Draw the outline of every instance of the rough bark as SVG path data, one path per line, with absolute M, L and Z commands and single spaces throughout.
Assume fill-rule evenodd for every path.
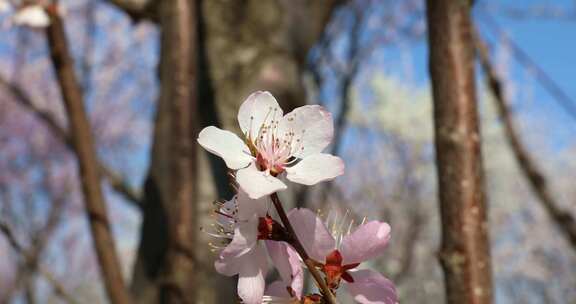
M 85 209 L 92 235 L 93 241 L 105 288 L 111 303 L 117 304 L 131 303 L 130 295 L 125 287 L 110 225 L 107 214 L 106 205 L 101 187 L 100 169 L 98 164 L 94 141 L 89 122 L 84 106 L 82 92 L 75 74 L 73 60 L 70 54 L 65 34 L 63 21 L 54 10 L 50 10 L 51 23 L 47 30 L 48 41 L 53 65 L 61 91 L 71 131 L 71 138 L 78 163 L 79 172 L 85 204 Z
M 159 70 L 161 91 L 157 109 L 150 169 L 145 187 L 145 204 L 141 240 L 132 288 L 138 303 L 194 303 L 194 257 L 193 246 L 195 238 L 196 196 L 195 185 L 196 157 L 195 140 L 197 135 L 196 118 L 196 57 L 195 44 L 196 38 L 195 1 L 181 0 L 162 1 L 160 9 L 161 43 L 161 59 Z
M 492 293 L 490 252 L 488 236 L 487 211 L 483 180 L 482 161 L 474 76 L 474 55 L 470 14 L 470 3 L 466 1 L 440 0 L 427 0 L 427 9 L 430 59 L 429 68 L 431 77 L 434 108 L 435 139 L 439 189 L 439 198 L 442 226 L 442 243 L 439 255 L 444 272 L 447 303 L 464 303 L 479 304 L 492 302 Z
M 477 33 L 475 42 L 478 56 L 480 60 L 485 76 L 487 84 L 494 97 L 494 101 L 498 110 L 499 115 L 502 121 L 507 141 L 510 146 L 518 164 L 523 174 L 542 206 L 571 246 L 573 250 L 576 250 L 576 221 L 571 213 L 562 209 L 549 188 L 547 179 L 528 151 L 521 139 L 514 123 L 503 89 L 503 83 L 497 73 L 490 59 L 488 48 Z

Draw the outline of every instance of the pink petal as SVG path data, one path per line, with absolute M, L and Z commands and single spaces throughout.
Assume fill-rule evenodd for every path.
M 265 283 L 265 276 L 267 272 L 267 258 L 263 246 L 257 246 L 249 256 L 245 258 L 240 268 L 238 283 L 238 295 L 243 301 L 243 303 L 250 304 L 260 304 L 264 295 Z
M 340 158 L 329 154 L 318 153 L 306 157 L 299 162 L 294 166 L 286 169 L 287 173 L 287 179 L 293 182 L 308 185 L 313 185 L 323 181 L 330 180 L 344 173 L 344 163 Z
M 316 216 L 317 215 L 308 209 L 292 209 L 288 215 L 290 221 L 299 240 L 310 257 L 320 262 L 324 262 L 326 256 L 335 249 L 335 241 L 324 225 L 321 219 Z
M 282 280 L 283 288 L 286 292 L 286 287 L 290 286 L 298 298 L 301 296 L 303 287 L 304 280 L 301 260 L 300 260 L 299 256 L 295 250 L 285 242 L 270 241 L 266 241 L 266 246 L 273 263 L 278 271 Z
M 258 216 L 253 216 L 251 220 L 243 222 L 239 222 L 234 231 L 234 236 L 232 240 L 220 254 L 221 258 L 233 258 L 241 256 L 245 254 L 255 247 L 257 242 L 258 230 Z
M 266 287 L 265 292 L 264 292 L 266 296 L 280 298 L 285 299 L 290 298 L 290 295 L 287 290 L 284 282 L 280 280 L 279 280 L 270 284 Z
M 317 105 L 306 105 L 295 109 L 291 112 L 287 114 L 280 120 L 277 134 L 284 134 L 288 132 L 293 132 L 296 139 L 300 139 L 303 149 L 299 149 L 294 153 L 294 157 L 303 158 L 309 155 L 319 153 L 329 145 L 333 136 L 333 122 L 332 115 L 322 107 Z
M 398 303 L 398 299 L 396 289 L 393 283 L 381 274 L 372 270 L 364 269 L 365 270 L 349 271 L 354 280 L 354 283 L 345 283 L 345 288 L 354 298 L 356 302 L 364 304 L 394 304 Z
M 344 259 L 342 263 L 346 264 L 359 263 L 370 259 L 380 255 L 385 248 L 390 238 L 390 227 L 387 223 L 376 221 L 371 221 L 359 227 L 353 232 L 344 237 L 341 244 L 340 251 Z
M 238 274 L 241 270 L 246 259 L 250 257 L 258 246 L 257 241 L 257 222 L 253 221 L 252 222 L 242 223 L 237 226 L 234 233 L 234 237 L 232 241 L 220 254 L 214 265 L 217 272 L 223 275 L 230 276 Z
M 252 199 L 258 199 L 264 196 L 287 188 L 285 184 L 277 178 L 272 176 L 265 171 L 259 171 L 254 164 L 244 169 L 238 170 L 236 174 L 236 180 L 240 186 L 248 195 Z
M 265 216 L 269 208 L 270 202 L 269 197 L 263 197 L 259 199 L 251 199 L 245 191 L 241 187 L 236 197 L 238 209 L 238 219 L 241 221 L 250 220 L 255 214 L 259 217 Z
M 238 121 L 241 129 L 244 135 L 250 135 L 250 139 L 255 139 L 260 131 L 261 127 L 265 124 L 270 125 L 273 120 L 276 121 L 281 119 L 283 115 L 283 112 L 275 98 L 268 91 L 258 91 L 251 94 L 243 103 L 240 107 L 238 114 Z
M 225 130 L 222 130 L 213 126 L 210 126 L 205 128 L 199 133 L 197 141 L 204 148 L 210 152 L 220 157 L 225 161 L 228 168 L 235 170 L 246 167 L 253 161 L 248 148 L 244 142 L 237 136 L 233 133 Z

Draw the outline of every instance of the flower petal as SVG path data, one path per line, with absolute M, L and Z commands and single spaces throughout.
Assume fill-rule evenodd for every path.
M 279 123 L 277 134 L 282 135 L 292 131 L 296 139 L 300 140 L 299 150 L 294 151 L 293 156 L 303 158 L 309 155 L 319 153 L 330 144 L 333 136 L 333 122 L 332 115 L 321 106 L 317 105 L 306 105 L 295 109 L 289 113 L 285 115 Z
M 240 186 L 248 195 L 252 199 L 257 199 L 280 190 L 284 190 L 287 188 L 285 184 L 277 178 L 264 171 L 259 171 L 254 163 L 251 166 L 237 171 L 236 176 L 236 180 Z
M 362 304 L 394 304 L 398 303 L 398 298 L 395 286 L 392 282 L 379 273 L 368 269 L 363 270 L 349 271 L 354 280 L 354 283 L 345 283 L 346 290 L 353 296 L 355 301 Z
M 265 125 L 270 125 L 274 121 L 278 121 L 283 117 L 283 112 L 275 98 L 268 91 L 258 91 L 251 94 L 242 104 L 239 109 L 238 116 L 238 121 L 241 129 L 244 135 L 250 136 L 251 139 L 255 139 L 258 135 L 262 126 Z
M 231 258 L 236 258 L 243 255 L 247 253 L 256 246 L 258 234 L 258 217 L 255 215 L 248 221 L 239 222 L 236 227 L 234 231 L 234 236 L 232 240 L 220 254 L 220 257 L 224 259 Z
M 49 17 L 43 7 L 39 5 L 28 5 L 18 10 L 13 17 L 12 20 L 14 24 L 19 25 L 33 27 L 47 27 L 50 23 Z
M 348 264 L 359 263 L 370 259 L 380 255 L 386 246 L 390 238 L 390 227 L 387 223 L 376 221 L 371 221 L 359 227 L 353 232 L 344 237 L 341 244 L 340 251 L 343 257 L 343 264 Z
M 270 200 L 269 197 L 262 197 L 258 199 L 251 199 L 245 191 L 241 188 L 240 188 L 236 197 L 238 209 L 238 220 L 243 221 L 251 219 L 253 215 L 257 215 L 259 217 L 265 216 L 269 208 L 269 204 Z
M 302 244 L 308 255 L 317 261 L 323 262 L 325 258 L 331 251 L 335 249 L 335 241 L 324 225 L 321 219 L 316 216 L 317 215 L 308 209 L 292 209 L 288 215 L 290 221 L 298 238 Z
M 300 259 L 296 251 L 290 246 L 286 242 L 266 241 L 266 246 L 273 263 L 278 271 L 282 280 L 284 291 L 289 286 L 294 292 L 299 299 L 302 293 L 304 280 L 302 266 Z
M 210 126 L 205 128 L 199 133 L 197 141 L 206 150 L 220 157 L 225 161 L 228 168 L 235 170 L 247 167 L 252 161 L 252 157 L 247 146 L 240 138 L 230 131 L 222 130 L 214 126 Z
M 290 295 L 287 290 L 285 284 L 282 280 L 278 280 L 268 285 L 265 290 L 265 295 L 271 297 L 271 298 L 284 299 L 290 298 Z
M 323 181 L 330 180 L 344 173 L 344 164 L 341 158 L 328 154 L 318 153 L 306 157 L 292 167 L 287 168 L 287 179 L 293 182 L 308 185 L 313 185 Z
M 248 257 L 244 258 L 244 263 L 240 268 L 238 283 L 238 295 L 243 301 L 243 303 L 250 304 L 259 304 L 261 303 L 265 288 L 265 276 L 267 272 L 267 258 L 263 246 L 257 246 L 252 253 Z

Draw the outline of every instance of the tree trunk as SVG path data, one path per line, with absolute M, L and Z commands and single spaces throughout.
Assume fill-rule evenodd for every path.
M 161 89 L 157 109 L 150 168 L 145 187 L 144 216 L 140 244 L 132 288 L 138 303 L 195 303 L 194 268 L 194 257 L 193 248 L 195 239 L 196 211 L 196 140 L 197 135 L 196 116 L 197 111 L 195 43 L 196 43 L 195 1 L 183 0 L 162 1 L 160 6 L 161 54 L 159 72 Z
M 474 51 L 472 41 L 472 30 L 470 16 L 470 3 L 466 1 L 444 0 L 427 0 L 427 8 L 430 58 L 429 65 L 434 103 L 435 141 L 439 188 L 439 196 L 442 226 L 442 247 L 440 253 L 440 260 L 444 270 L 445 278 L 447 303 L 457 304 L 462 303 L 479 304 L 492 302 L 492 294 L 490 252 L 488 235 L 487 212 L 484 189 L 480 143 L 474 74 Z

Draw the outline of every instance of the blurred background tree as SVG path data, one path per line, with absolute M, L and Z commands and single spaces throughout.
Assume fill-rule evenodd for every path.
M 320 103 L 334 113 L 337 139 L 331 149 L 346 160 L 347 174 L 325 186 L 288 195 L 295 204 L 320 209 L 332 222 L 336 216 L 381 218 L 391 223 L 394 235 L 386 256 L 373 264 L 397 283 L 403 303 L 444 303 L 444 279 L 437 260 L 440 230 L 437 199 L 430 87 L 426 70 L 425 9 L 423 1 L 372 1 L 368 0 L 324 1 L 162 1 L 144 0 L 61 0 L 66 35 L 96 144 L 105 200 L 124 280 L 135 303 L 156 303 L 162 288 L 172 288 L 166 281 L 171 268 L 164 257 L 170 253 L 169 234 L 178 222 L 173 215 L 184 206 L 190 210 L 190 244 L 181 253 L 195 281 L 176 283 L 193 303 L 233 303 L 235 280 L 220 276 L 213 270 L 210 237 L 198 231 L 208 224 L 214 200 L 231 196 L 224 165 L 196 148 L 194 131 L 206 125 L 219 125 L 235 130 L 237 107 L 251 91 L 259 89 L 271 90 L 286 110 L 307 103 Z M 71 147 L 70 130 L 45 33 L 41 30 L 9 26 L 6 14 L 1 16 L 0 62 L 0 303 L 108 303 L 87 223 L 75 155 Z M 576 9 L 573 2 L 505 1 L 477 1 L 474 10 L 475 25 L 491 47 L 489 51 L 521 142 L 547 182 L 548 192 L 560 210 L 574 216 L 574 115 L 576 88 L 571 82 L 576 70 L 571 56 L 576 47 L 564 34 L 576 28 Z M 491 86 L 484 86 L 483 69 L 478 69 L 477 84 L 489 214 L 495 303 L 575 303 L 576 252 L 525 177 L 509 145 Z M 189 125 L 177 124 L 173 108 L 179 100 L 194 110 Z M 179 70 L 189 97 L 173 98 L 175 70 Z M 170 148 L 179 144 L 186 152 L 186 165 L 168 165 L 182 153 Z M 188 59 L 168 60 L 174 52 L 189 53 Z M 180 37 L 188 42 L 183 44 L 168 37 Z

